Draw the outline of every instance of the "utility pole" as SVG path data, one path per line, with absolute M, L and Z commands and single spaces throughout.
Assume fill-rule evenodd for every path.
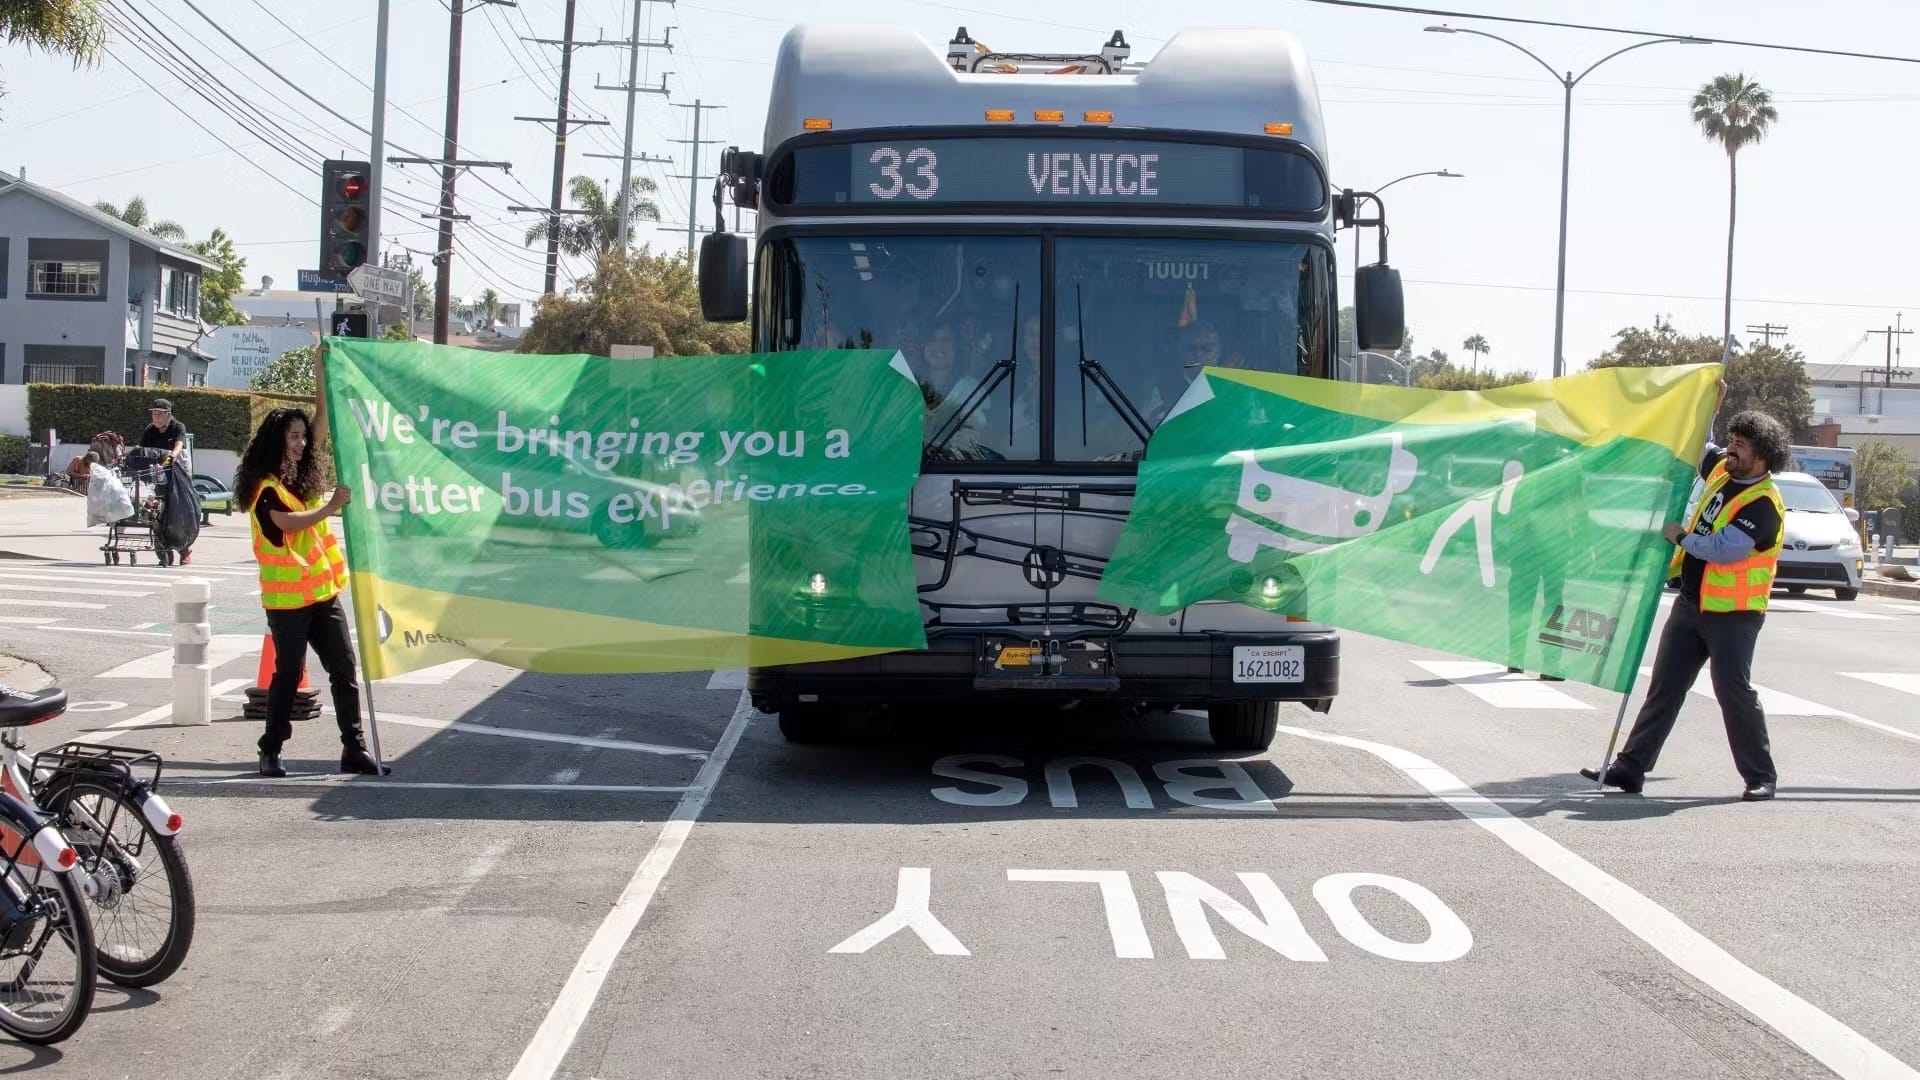
M 1915 333 L 1910 329 L 1902 328 L 1903 313 L 1899 313 L 1895 323 L 1882 330 L 1868 330 L 1867 335 L 1880 334 L 1886 335 L 1886 356 L 1884 370 L 1870 373 L 1880 376 L 1883 381 L 1879 413 L 1885 414 L 1885 392 L 1895 378 L 1908 379 L 1912 373 L 1896 367 L 1899 337 Z M 1864 413 L 1866 377 L 1869 371 L 1862 371 L 1862 381 L 1861 408 Z
M 675 105 L 680 108 L 693 109 L 692 138 L 671 140 L 676 143 L 691 145 L 691 162 L 688 174 L 676 174 L 675 178 L 690 180 L 689 221 L 687 225 L 687 251 L 690 257 L 693 252 L 697 220 L 700 216 L 700 180 L 705 179 L 712 180 L 713 176 L 701 177 L 699 169 L 700 146 L 704 144 L 717 144 L 723 140 L 700 138 L 702 111 L 721 109 L 725 106 L 706 106 L 697 98 L 693 105 Z
M 664 2 L 672 6 L 677 0 L 633 0 L 632 31 L 625 45 L 629 52 L 629 70 L 626 84 L 610 86 L 596 82 L 596 90 L 620 90 L 627 95 L 623 152 L 618 157 L 622 162 L 621 181 L 617 200 L 618 216 L 618 248 L 624 253 L 628 247 L 632 177 L 634 124 L 636 95 L 643 93 L 667 94 L 666 78 L 672 72 L 662 73 L 660 88 L 640 87 L 637 82 L 639 57 L 641 48 L 664 48 L 672 52 L 671 33 L 674 27 L 668 27 L 661 41 L 642 42 L 639 38 L 643 4 Z M 669 163 L 671 159 L 641 155 L 641 161 Z M 612 159 L 615 155 L 588 154 L 588 157 Z
M 1787 326 L 1771 324 L 1770 322 L 1757 326 L 1749 323 L 1746 327 L 1747 332 L 1762 335 L 1764 344 L 1770 348 L 1773 336 L 1781 336 L 1783 340 L 1789 328 Z
M 601 42 L 576 43 L 573 39 L 576 0 L 566 0 L 563 37 L 559 39 L 525 39 L 539 44 L 558 45 L 561 49 L 561 72 L 558 86 L 557 115 L 551 118 L 519 116 L 514 119 L 521 121 L 554 124 L 555 146 L 550 206 L 548 210 L 548 238 L 544 293 L 553 294 L 556 290 L 559 256 L 560 217 L 565 213 L 582 213 L 586 211 L 563 211 L 561 204 L 565 175 L 565 153 L 569 127 L 607 125 L 605 120 L 569 120 L 571 58 L 574 48 L 595 45 Z M 516 206 L 509 209 L 524 211 L 530 208 Z
M 389 13 L 390 0 L 378 0 L 373 91 L 373 111 L 370 127 L 369 183 L 367 249 L 370 257 L 377 265 L 381 250 L 381 207 L 384 191 L 385 124 Z M 368 337 L 378 338 L 380 303 L 375 301 L 368 323 Z

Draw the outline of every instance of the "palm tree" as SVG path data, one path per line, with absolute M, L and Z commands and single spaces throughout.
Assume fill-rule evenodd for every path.
M 584 176 L 574 176 L 568 183 L 570 200 L 587 213 L 562 216 L 557 225 L 559 250 L 570 256 L 590 256 L 596 259 L 617 247 L 620 228 L 620 207 L 599 182 Z M 658 221 L 660 216 L 657 204 L 649 197 L 657 191 L 653 180 L 643 177 L 636 177 L 631 180 L 627 212 L 630 236 L 632 224 L 642 220 Z M 547 241 L 550 230 L 557 228 L 551 218 L 540 222 L 528 230 L 524 242 L 529 246 Z
M 479 306 L 488 325 L 492 324 L 499 309 L 500 303 L 500 297 L 496 290 L 490 287 L 484 290 L 479 299 Z
M 137 228 L 141 228 L 160 239 L 175 242 L 185 241 L 187 235 L 186 230 L 178 223 L 168 220 L 151 221 L 148 209 L 143 197 L 136 195 L 121 209 L 104 200 L 94 203 L 95 209 Z
M 1779 116 L 1771 103 L 1771 93 L 1742 73 L 1717 77 L 1703 86 L 1691 101 L 1692 116 L 1704 137 L 1719 143 L 1729 157 L 1729 219 L 1725 293 L 1723 309 L 1723 365 L 1729 357 L 1731 344 L 1731 303 L 1737 191 L 1737 154 L 1743 147 L 1761 141 Z
M 1463 342 L 1462 348 L 1474 354 L 1473 365 L 1473 370 L 1477 370 L 1477 363 L 1479 355 L 1490 352 L 1490 346 L 1483 335 L 1476 333 Z

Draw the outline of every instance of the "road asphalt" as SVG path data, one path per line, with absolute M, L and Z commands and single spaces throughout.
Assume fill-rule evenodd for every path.
M 0 1041 L 0 1068 L 56 1078 L 214 1078 L 1111 1077 L 1916 1077 L 1920 1060 L 1920 601 L 1780 596 L 1755 663 L 1782 778 L 1778 800 L 1744 804 L 1711 694 L 1694 694 L 1643 795 L 1601 794 L 1574 772 L 1601 759 L 1620 697 L 1349 634 L 1340 697 L 1327 716 L 1289 709 L 1268 753 L 1222 757 L 1195 716 L 1031 715 L 988 702 L 799 747 L 742 703 L 740 672 L 564 679 L 469 663 L 373 685 L 391 778 L 334 776 L 332 715 L 298 724 L 284 782 L 252 775 L 255 725 L 239 717 L 264 632 L 241 522 L 216 517 L 189 568 L 104 565 L 94 541 L 10 515 L 0 511 L 1 546 L 41 557 L 0 559 L 0 652 L 41 665 L 74 695 L 76 712 L 25 733 L 34 748 L 103 737 L 165 755 L 163 791 L 183 813 L 201 915 L 193 953 L 178 975 L 148 992 L 102 986 L 85 1029 L 53 1051 Z M 206 727 L 168 724 L 169 581 L 187 572 L 211 579 L 221 704 Z

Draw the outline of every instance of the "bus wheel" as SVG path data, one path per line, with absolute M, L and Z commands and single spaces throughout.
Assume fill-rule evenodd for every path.
M 1208 725 L 1211 738 L 1219 750 L 1263 752 L 1270 746 L 1276 731 L 1278 716 L 1278 703 L 1269 701 L 1214 703 L 1208 707 Z
M 779 712 L 779 728 L 784 738 L 791 743 L 811 743 L 824 741 L 830 737 L 835 726 L 832 714 L 820 703 L 805 703 L 793 702 L 782 707 Z

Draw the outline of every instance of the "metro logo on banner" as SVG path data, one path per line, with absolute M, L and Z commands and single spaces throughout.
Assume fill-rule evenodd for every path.
M 354 490 L 344 526 L 357 626 L 375 680 L 470 657 L 555 674 L 657 672 L 820 661 L 925 646 L 906 522 L 908 496 L 918 476 L 925 405 L 906 363 L 893 351 L 843 351 L 616 360 L 598 356 L 500 354 L 413 342 L 380 342 L 329 337 L 324 343 L 323 377 L 339 478 Z
M 1200 601 L 1235 601 L 1360 632 L 1626 692 L 1632 687 L 1674 550 L 1659 533 L 1664 522 L 1678 519 L 1696 477 L 1722 367 L 1607 368 L 1481 392 L 1425 390 L 1212 368 L 1199 375 L 1150 439 L 1130 517 L 1102 580 L 1102 600 L 1165 614 Z

